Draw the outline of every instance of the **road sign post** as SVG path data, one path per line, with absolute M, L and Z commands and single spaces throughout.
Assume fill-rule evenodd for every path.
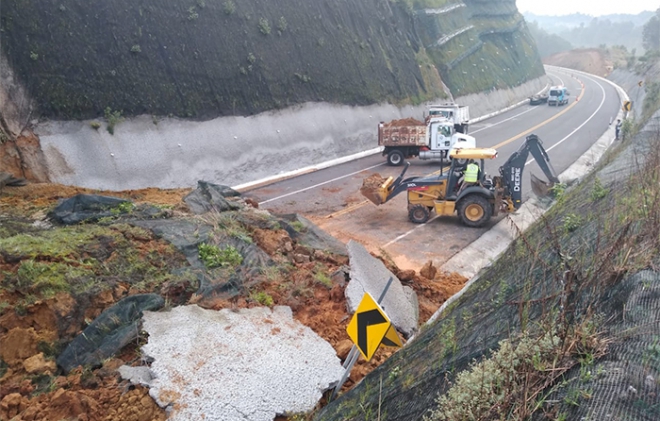
M 359 357 L 361 352 L 358 347 L 357 343 L 354 339 L 354 344 L 349 353 L 343 365 L 345 371 L 339 382 L 335 387 L 330 396 L 328 401 L 332 401 L 334 397 L 339 391 L 347 379 L 353 366 Z M 402 346 L 397 334 L 390 322 L 388 328 L 381 341 L 387 345 L 391 346 L 395 345 Z M 392 276 L 390 277 L 376 303 L 376 305 L 380 304 L 384 298 L 393 280 Z M 363 305 L 364 299 L 356 311 L 352 322 L 359 316 L 360 307 Z M 372 302 L 373 298 L 366 292 L 365 297 L 368 295 Z M 390 345 L 391 342 L 394 345 Z M 364 317 L 362 321 L 364 322 Z

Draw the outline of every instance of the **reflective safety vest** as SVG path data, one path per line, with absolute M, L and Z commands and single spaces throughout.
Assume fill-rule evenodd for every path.
M 464 182 L 469 183 L 476 183 L 478 179 L 479 166 L 473 163 L 468 165 L 465 171 L 464 176 Z

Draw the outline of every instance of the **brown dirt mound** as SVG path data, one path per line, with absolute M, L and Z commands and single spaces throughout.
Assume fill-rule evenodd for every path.
M 370 176 L 363 180 L 363 184 L 360 189 L 360 193 L 374 204 L 378 205 L 382 204 L 383 200 L 378 193 L 382 184 L 387 180 L 377 173 Z
M 406 118 L 404 119 L 394 120 L 389 122 L 384 125 L 386 126 L 422 126 L 426 125 L 422 122 L 414 118 Z

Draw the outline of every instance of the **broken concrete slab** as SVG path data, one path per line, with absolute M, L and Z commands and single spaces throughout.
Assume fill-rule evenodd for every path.
M 171 410 L 169 420 L 188 420 L 197 419 L 231 421 L 272 421 L 277 414 L 306 412 L 314 408 L 324 392 L 338 382 L 345 371 L 332 346 L 307 327 L 294 320 L 290 307 L 260 307 L 235 311 L 225 309 L 218 311 L 206 310 L 194 305 L 177 307 L 167 312 L 145 312 L 143 329 L 149 333 L 148 342 L 142 349 L 145 354 L 154 358 L 151 368 L 155 378 L 151 383 L 150 394 L 158 404 Z
M 142 366 L 134 367 L 130 366 L 122 365 L 117 370 L 122 378 L 128 380 L 135 385 L 150 386 L 153 379 L 152 372 L 148 366 Z
M 410 337 L 417 329 L 419 316 L 417 296 L 412 288 L 402 285 L 398 278 L 386 268 L 380 260 L 372 256 L 363 245 L 350 239 L 347 245 L 350 264 L 350 280 L 345 290 L 349 312 L 354 313 L 361 301 L 365 292 L 369 292 L 377 301 L 391 276 L 393 281 L 380 305 L 396 328 L 403 333 L 406 338 Z

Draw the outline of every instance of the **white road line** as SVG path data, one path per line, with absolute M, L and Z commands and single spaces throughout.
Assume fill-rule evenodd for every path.
M 597 84 L 600 88 L 602 92 L 602 99 L 598 107 L 591 116 L 587 119 L 579 126 L 566 136 L 553 145 L 546 149 L 547 153 L 553 149 L 558 146 L 574 134 L 585 125 L 600 111 L 604 104 L 606 98 L 606 94 L 605 90 L 601 84 L 597 80 L 584 76 L 585 77 L 590 80 Z M 536 160 L 532 159 L 525 163 L 527 165 Z
M 587 77 L 589 79 L 593 81 L 600 87 L 603 94 L 603 97 L 599 106 L 595 112 L 586 120 L 578 127 L 565 137 L 556 143 L 546 150 L 548 152 L 554 148 L 562 143 L 574 134 L 591 120 L 598 112 L 602 107 L 605 101 L 606 95 L 605 91 L 601 84 L 595 80 Z M 440 215 L 437 215 L 425 223 L 420 225 L 397 237 L 383 246 L 385 248 L 404 238 L 412 233 L 417 229 L 423 227 L 428 224 L 435 220 Z M 525 163 L 525 167 L 536 160 L 532 159 Z M 557 76 L 560 80 L 562 79 L 558 76 Z M 563 80 L 562 83 L 563 86 Z
M 531 111 L 533 111 L 539 109 L 539 107 L 535 107 L 527 110 L 523 112 L 496 123 L 487 126 L 477 130 L 469 132 L 469 135 L 473 135 L 475 133 L 491 128 L 500 124 L 506 122 L 522 115 Z
M 349 177 L 362 172 L 368 170 L 384 165 L 384 162 L 379 164 L 351 173 L 314 185 L 309 187 L 292 192 L 279 196 L 260 202 L 259 201 L 259 205 L 271 202 L 276 200 L 290 196 L 313 189 L 323 185 Z

